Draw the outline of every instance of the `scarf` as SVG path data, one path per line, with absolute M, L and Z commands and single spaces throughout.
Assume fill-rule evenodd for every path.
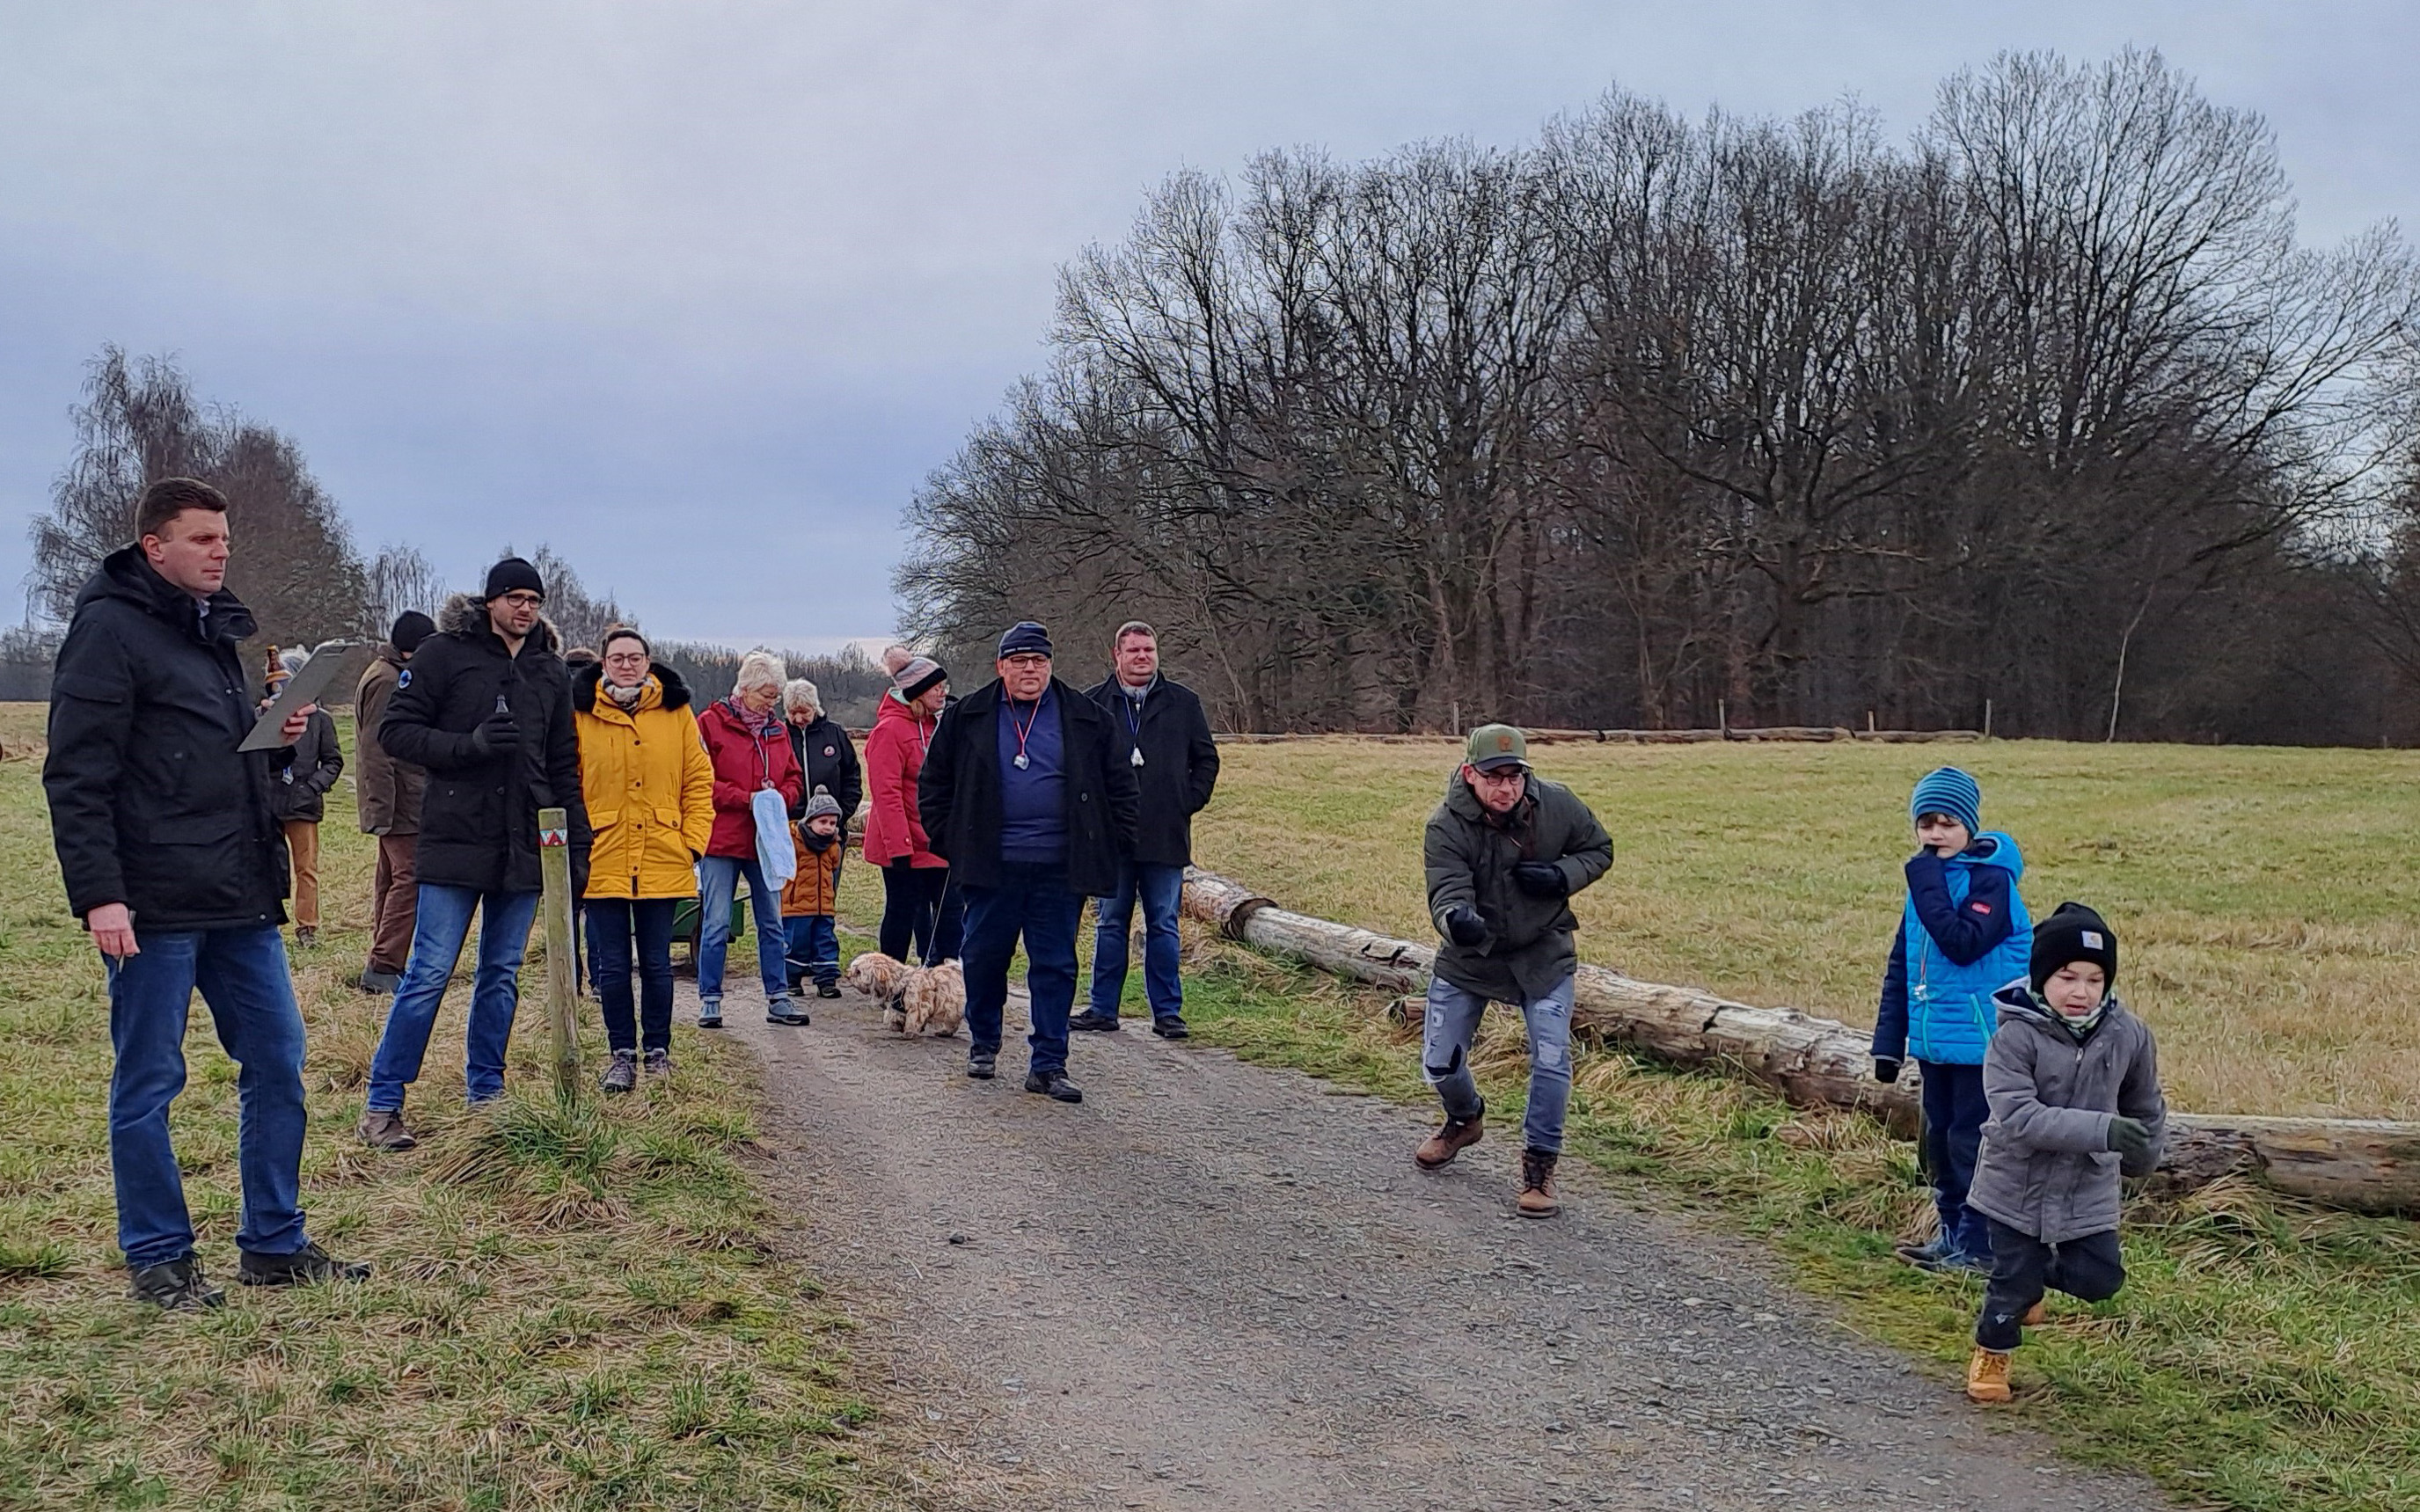
M 721 701 L 721 705 L 737 725 L 759 741 L 766 739 L 783 725 L 777 707 L 768 709 L 762 716 L 750 712 L 735 694 Z
M 611 700 L 613 703 L 627 713 L 633 711 L 644 695 L 646 687 L 645 678 L 638 685 L 626 688 L 600 679 L 599 687 Z

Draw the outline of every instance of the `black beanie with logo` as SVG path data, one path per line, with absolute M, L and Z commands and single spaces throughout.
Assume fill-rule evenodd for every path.
M 2049 978 L 2068 964 L 2085 961 L 2095 963 L 2104 971 L 2105 991 L 2114 992 L 2118 975 L 2118 941 L 2102 917 L 2092 907 L 2067 901 L 2048 918 L 2035 924 L 2029 964 L 2029 978 L 2033 992 L 2039 996 Z

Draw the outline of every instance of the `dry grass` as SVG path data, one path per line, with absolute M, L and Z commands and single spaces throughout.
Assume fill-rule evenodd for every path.
M 2420 1119 L 2420 1010 L 2410 985 L 2420 964 L 2420 879 L 2408 852 L 2420 810 L 2420 753 L 2001 742 L 1974 747 L 1827 746 L 1544 747 L 1541 770 L 1574 786 L 1603 818 L 1616 841 L 1614 872 L 1577 901 L 1583 955 L 1642 978 L 1697 984 L 1748 1002 L 1796 1006 L 1868 1026 L 1899 905 L 1900 863 L 1913 848 L 1903 807 L 1915 777 L 1947 760 L 1976 772 L 1984 786 L 1986 825 L 2014 833 L 2027 860 L 2024 894 L 2038 915 L 2072 897 L 2108 912 L 2124 939 L 2124 992 L 2159 1029 L 2169 1092 L 2180 1107 L 2221 1111 Z M 1219 795 L 1197 825 L 1199 860 L 1303 911 L 1423 938 L 1419 834 L 1456 755 L 1450 743 L 1396 746 L 1339 739 L 1226 747 Z

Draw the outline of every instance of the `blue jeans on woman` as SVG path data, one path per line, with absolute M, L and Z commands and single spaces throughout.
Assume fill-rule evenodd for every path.
M 283 939 L 276 926 L 202 931 L 136 931 L 137 954 L 117 961 L 106 958 L 114 1064 L 109 1092 L 108 1127 L 121 1249 L 133 1271 L 186 1257 L 195 1242 L 168 1126 L 168 1107 L 186 1083 L 183 1045 L 192 998 L 197 987 L 209 1010 L 223 1048 L 239 1065 L 238 1161 L 242 1197 L 237 1245 L 253 1254 L 287 1256 L 306 1242 L 299 1197 L 299 1167 L 306 1123 L 303 1083 L 304 1026 L 293 993 Z
M 476 966 L 466 1032 L 466 1096 L 473 1105 L 502 1095 L 505 1055 L 518 1006 L 518 977 L 541 894 L 535 891 L 481 891 L 469 887 L 421 883 L 411 954 L 371 1066 L 365 1106 L 371 1111 L 401 1111 L 407 1088 L 420 1073 L 432 1026 L 475 915 L 481 923 Z
M 1178 914 L 1184 877 L 1183 866 L 1127 863 L 1122 867 L 1118 891 L 1096 902 L 1096 928 L 1088 1009 L 1092 1013 L 1116 1019 L 1128 971 L 1129 941 L 1133 913 L 1140 899 L 1145 922 L 1144 975 L 1145 994 L 1150 1012 L 1156 1022 L 1182 1017 Z
M 675 899 L 591 899 L 585 904 L 589 972 L 599 996 L 611 1050 L 618 1052 L 669 1050 L 673 1005 L 673 973 L 670 950 Z M 639 985 L 637 1013 L 633 1011 L 634 935 L 636 940 L 635 973 Z
M 698 989 L 703 1015 L 720 1016 L 727 951 L 731 941 L 730 914 L 739 880 L 745 879 L 750 888 L 761 980 L 768 1007 L 788 1002 L 784 960 L 786 937 L 780 913 L 780 889 L 767 886 L 757 858 L 706 856 L 699 863 L 703 915 L 697 966 Z

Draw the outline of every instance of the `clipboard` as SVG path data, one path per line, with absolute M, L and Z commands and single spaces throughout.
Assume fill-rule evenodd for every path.
M 334 640 L 325 642 L 311 652 L 302 668 L 288 678 L 238 748 L 239 752 L 272 750 L 283 746 L 282 728 L 287 718 L 294 710 L 318 702 L 365 642 Z

